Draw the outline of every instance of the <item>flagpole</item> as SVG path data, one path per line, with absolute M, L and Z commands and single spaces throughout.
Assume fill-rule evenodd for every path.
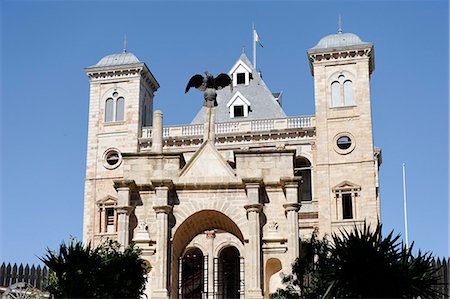
M 252 26 L 253 44 L 253 62 L 255 70 L 256 70 L 257 66 L 256 65 L 256 40 L 255 27 L 253 22 Z
M 403 163 L 403 193 L 404 211 L 404 216 L 405 234 L 406 247 L 407 251 L 409 249 L 408 232 L 407 212 L 406 191 L 406 176 L 405 163 Z

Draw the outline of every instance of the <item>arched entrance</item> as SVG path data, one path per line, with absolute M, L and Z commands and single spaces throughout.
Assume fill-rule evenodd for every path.
M 182 269 L 181 282 L 180 286 L 181 288 L 182 298 L 197 299 L 201 299 L 203 291 L 204 286 L 203 275 L 204 264 L 203 259 L 204 259 L 203 254 L 200 249 L 196 248 L 192 248 L 185 253 L 182 259 Z
M 244 290 L 243 273 L 240 277 L 239 263 L 242 264 L 241 268 L 243 272 L 243 260 L 239 256 L 239 245 L 244 244 L 244 240 L 242 232 L 233 220 L 222 212 L 214 210 L 201 210 L 191 215 L 184 220 L 176 230 L 172 239 L 172 271 L 171 275 L 172 283 L 172 294 L 178 294 L 178 298 L 238 298 L 240 297 L 218 296 L 219 262 L 220 256 L 228 265 L 228 261 L 237 261 L 237 268 L 227 269 L 227 273 L 233 269 L 233 277 L 238 277 L 238 286 L 234 292 L 228 291 L 231 294 L 239 294 L 240 289 Z M 184 260 L 191 251 L 186 249 L 188 245 L 197 248 L 201 248 L 203 253 L 203 281 L 202 283 L 203 289 L 202 297 L 197 297 L 199 293 L 198 291 L 191 293 L 183 285 L 187 277 L 184 273 L 186 268 Z M 220 232 L 219 234 L 231 234 L 239 244 L 232 247 L 226 245 L 220 252 L 215 253 L 213 249 L 213 240 L 208 238 L 215 236 L 208 236 L 207 232 Z M 196 241 L 190 245 L 188 244 L 196 237 Z M 197 266 L 201 262 L 192 260 Z M 227 285 L 232 285 L 231 280 L 227 281 Z M 240 278 L 243 286 L 239 287 Z M 227 249 L 229 247 L 234 249 Z
M 241 276 L 241 261 L 239 252 L 237 248 L 233 246 L 229 246 L 222 250 L 218 258 L 217 265 L 218 271 L 217 276 L 217 297 L 220 298 L 235 299 L 240 298 Z

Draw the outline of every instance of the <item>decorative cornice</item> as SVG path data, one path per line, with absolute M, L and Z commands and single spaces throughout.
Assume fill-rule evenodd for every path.
M 123 188 L 128 188 L 131 190 L 129 191 L 136 190 L 137 188 L 137 186 L 134 180 L 121 179 L 119 180 L 114 180 L 114 188 L 117 190 Z
M 326 61 L 335 61 L 340 60 L 344 61 L 357 58 L 368 57 L 370 61 L 369 62 L 369 73 L 371 74 L 374 70 L 375 67 L 374 62 L 374 48 L 373 44 L 366 44 L 360 45 L 347 47 L 320 49 L 312 49 L 307 52 L 311 73 L 314 76 L 314 71 L 313 64 L 316 63 Z
M 241 179 L 246 188 L 253 187 L 260 187 L 264 184 L 263 179 L 262 177 L 245 177 Z
M 216 183 L 212 182 L 210 183 L 174 183 L 174 189 L 179 190 L 193 190 L 222 189 L 242 189 L 246 186 L 243 183 L 239 182 L 225 182 L 227 183 L 222 182 L 218 182 Z
M 299 187 L 301 182 L 302 178 L 301 176 L 295 176 L 291 177 L 281 177 L 280 179 L 280 183 L 283 188 L 295 188 Z
M 167 187 L 168 189 L 172 189 L 174 185 L 172 179 L 152 179 L 151 181 L 152 185 L 156 188 L 161 187 Z

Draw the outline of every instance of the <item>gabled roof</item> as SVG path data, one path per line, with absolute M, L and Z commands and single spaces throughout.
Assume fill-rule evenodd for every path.
M 286 115 L 276 100 L 272 93 L 268 88 L 258 72 L 254 68 L 252 64 L 246 55 L 242 53 L 236 63 L 242 62 L 252 70 L 252 79 L 250 79 L 249 85 L 239 85 L 232 87 L 226 87 L 217 91 L 217 100 L 216 115 L 215 122 L 233 122 L 241 119 L 240 117 L 230 118 L 229 109 L 227 105 L 236 93 L 239 92 L 251 103 L 250 111 L 247 118 L 242 117 L 242 120 L 249 120 L 275 118 L 284 118 Z M 192 121 L 192 124 L 200 124 L 204 123 L 206 112 L 206 107 L 201 107 L 201 109 Z

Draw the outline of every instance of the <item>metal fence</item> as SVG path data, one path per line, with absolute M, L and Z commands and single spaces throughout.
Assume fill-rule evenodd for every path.
M 33 265 L 30 267 L 27 263 L 24 267 L 21 263 L 20 265 L 14 264 L 12 267 L 10 263 L 6 264 L 3 262 L 0 268 L 0 287 L 8 287 L 15 284 L 20 282 L 24 282 L 38 289 L 43 290 L 47 286 L 48 282 L 48 277 L 50 273 L 47 267 L 44 266 L 42 269 L 40 265 L 36 267 Z

